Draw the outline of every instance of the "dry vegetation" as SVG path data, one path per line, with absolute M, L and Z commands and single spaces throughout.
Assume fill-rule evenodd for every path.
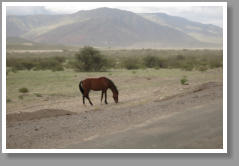
M 57 56 L 53 53 L 38 54 L 30 55 L 33 53 L 12 53 L 7 58 L 7 112 L 13 112 L 30 110 L 33 111 L 32 107 L 49 107 L 53 108 L 58 107 L 71 107 L 75 111 L 79 110 L 79 106 L 69 106 L 75 103 L 82 104 L 81 95 L 78 89 L 78 85 L 79 81 L 88 77 L 94 77 L 105 76 L 111 78 L 118 87 L 120 94 L 120 103 L 131 101 L 134 103 L 142 102 L 148 99 L 152 96 L 158 95 L 162 98 L 178 93 L 184 89 L 194 85 L 211 81 L 222 82 L 222 50 L 157 50 L 110 50 L 96 51 L 97 55 L 88 60 L 86 55 L 79 59 L 79 55 L 83 52 L 73 52 L 65 51 L 66 54 L 62 53 Z M 100 96 L 99 92 L 91 92 L 91 96 L 94 103 L 99 104 L 99 100 Z M 89 67 L 94 67 L 93 63 L 100 63 L 103 65 L 97 66 L 97 70 Z M 112 104 L 111 92 L 108 92 L 108 99 Z M 83 60 L 87 60 L 88 66 L 82 66 L 83 61 L 87 65 Z M 69 105 L 65 102 L 69 102 Z
M 116 140 L 112 134 L 119 132 L 122 136 L 126 147 L 129 142 L 136 142 L 134 149 L 141 147 L 154 148 L 184 147 L 222 148 L 222 113 L 222 82 L 223 78 L 222 59 L 222 50 L 116 50 L 103 50 L 91 59 L 83 58 L 77 59 L 75 55 L 81 56 L 79 52 L 69 51 L 57 55 L 53 53 L 27 53 L 12 53 L 7 59 L 7 148 L 68 148 L 89 147 L 86 141 L 107 137 L 102 140 Z M 108 90 L 108 105 L 100 103 L 100 92 L 90 91 L 90 97 L 95 106 L 90 106 L 87 100 L 85 107 L 82 103 L 82 97 L 78 87 L 79 81 L 89 77 L 99 77 L 104 76 L 113 80 L 119 91 L 119 103 L 115 104 L 112 97 L 112 93 Z M 146 138 L 143 144 L 135 141 L 135 134 L 133 141 L 125 141 L 125 136 L 131 137 L 131 132 L 121 133 L 137 126 L 146 126 L 148 122 L 161 123 L 156 131 L 163 136 L 155 141 L 160 145 L 152 147 L 150 139 L 154 138 L 155 132 L 144 131 L 141 127 L 138 128 L 140 134 L 137 138 Z M 171 140 L 164 142 L 165 133 L 161 131 L 163 123 L 166 131 L 175 131 L 175 126 L 182 126 L 178 130 L 179 134 L 172 135 Z M 95 62 L 105 62 L 102 68 L 97 67 L 100 72 L 85 67 Z M 201 88 L 201 85 L 207 85 L 209 88 Z M 197 130 L 194 138 L 190 135 Z M 105 146 L 100 141 L 100 148 Z M 164 115 L 170 115 L 171 120 Z M 172 128 L 168 123 L 173 122 Z M 199 130 L 198 126 L 204 124 Z M 121 149 L 122 143 L 118 143 Z M 195 87 L 200 88 L 192 91 Z M 118 145 L 114 143 L 112 147 Z
M 222 50 L 186 50 L 188 49 L 180 50 L 154 50 L 150 49 L 134 50 L 106 50 L 100 51 L 91 47 L 83 47 L 79 52 L 75 51 L 65 51 L 58 53 L 48 52 L 50 53 L 8 53 L 7 58 L 7 62 L 8 72 L 12 71 L 14 72 L 18 70 L 44 70 L 61 71 L 66 68 L 70 68 L 79 71 L 104 71 L 112 69 L 117 69 L 121 68 L 130 69 L 157 68 L 155 69 L 164 68 L 177 68 L 189 71 L 194 70 L 204 71 L 210 69 L 222 67 Z

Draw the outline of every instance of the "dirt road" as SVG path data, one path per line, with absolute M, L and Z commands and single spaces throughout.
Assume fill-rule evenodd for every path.
M 7 148 L 102 148 L 206 148 L 222 148 L 222 142 L 223 134 L 222 130 L 223 126 L 222 119 L 223 119 L 222 108 L 223 101 L 222 96 L 222 83 L 210 82 L 193 88 L 177 95 L 161 100 L 157 97 L 149 98 L 137 105 L 127 103 L 113 104 L 108 106 L 94 107 L 91 110 L 78 113 L 72 112 L 69 110 L 61 110 L 47 109 L 20 115 L 13 114 L 7 117 Z

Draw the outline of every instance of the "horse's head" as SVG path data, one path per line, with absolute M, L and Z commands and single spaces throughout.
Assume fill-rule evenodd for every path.
M 118 103 L 118 93 L 114 93 L 113 96 L 113 100 L 114 98 L 115 103 Z

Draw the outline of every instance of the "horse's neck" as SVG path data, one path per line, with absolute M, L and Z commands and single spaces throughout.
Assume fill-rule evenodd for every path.
M 109 87 L 111 90 L 113 94 L 117 93 L 116 89 L 112 86 L 113 87 Z

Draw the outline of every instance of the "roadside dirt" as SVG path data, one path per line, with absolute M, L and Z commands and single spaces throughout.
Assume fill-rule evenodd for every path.
M 57 109 L 43 108 L 39 107 L 37 111 L 7 114 L 7 131 L 6 136 L 7 144 L 7 148 L 12 149 L 29 148 L 44 148 L 48 149 L 55 148 L 222 148 L 222 130 L 223 126 L 222 121 L 222 106 L 223 102 L 222 93 L 222 83 L 210 82 L 185 90 L 178 94 L 161 99 L 157 94 L 153 96 L 145 98 L 145 96 L 139 97 L 140 102 L 132 101 L 125 101 L 118 104 L 113 104 L 92 107 L 86 106 L 88 108 L 77 113 L 70 109 Z M 75 103 L 72 101 L 72 107 L 84 107 L 76 98 Z

